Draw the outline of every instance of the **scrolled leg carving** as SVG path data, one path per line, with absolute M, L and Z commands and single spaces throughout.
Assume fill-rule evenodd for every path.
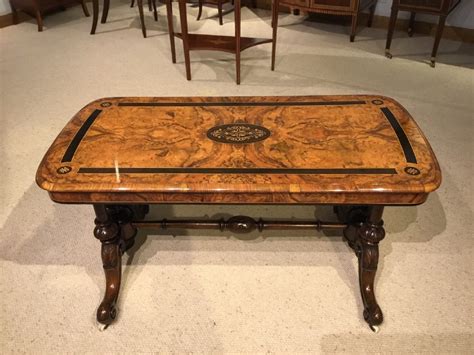
M 360 253 L 358 257 L 359 261 L 359 282 L 361 294 L 364 306 L 364 318 L 372 329 L 383 322 L 383 314 L 376 300 L 374 289 L 374 281 L 378 265 L 379 253 L 378 243 L 384 238 L 385 233 L 382 220 L 375 223 L 370 221 L 363 224 L 359 229 L 359 239 Z
M 101 254 L 106 282 L 105 294 L 101 303 L 97 311 L 97 321 L 102 324 L 107 326 L 111 324 L 116 317 L 117 313 L 116 305 L 120 289 L 121 277 L 121 257 L 124 252 L 133 245 L 135 237 L 137 233 L 137 229 L 131 225 L 132 220 L 137 219 L 143 219 L 148 211 L 148 206 L 144 205 L 131 205 L 133 206 L 119 205 L 108 206 L 102 205 L 93 205 L 96 215 L 94 232 L 94 236 L 101 241 L 102 245 L 101 250 Z
M 378 264 L 379 253 L 378 244 L 385 236 L 385 232 L 382 219 L 383 210 L 383 206 L 338 206 L 335 210 L 340 220 L 351 224 L 344 231 L 344 237 L 350 246 L 355 252 L 358 258 L 359 270 L 359 282 L 361 295 L 364 306 L 364 310 L 363 315 L 365 320 L 374 331 L 376 330 L 375 326 L 380 325 L 383 321 L 383 314 L 376 300 L 374 288 L 374 282 Z

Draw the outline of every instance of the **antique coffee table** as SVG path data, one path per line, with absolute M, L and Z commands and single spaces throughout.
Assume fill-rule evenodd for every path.
M 243 233 L 255 230 L 278 229 L 340 230 L 359 259 L 359 283 L 364 309 L 363 316 L 373 330 L 383 321 L 382 312 L 375 298 L 374 281 L 378 263 L 378 244 L 385 236 L 382 219 L 384 206 L 421 204 L 441 183 L 441 172 L 436 159 L 425 137 L 407 111 L 394 100 L 381 96 L 359 95 L 351 96 L 260 97 L 233 97 L 105 98 L 92 102 L 76 114 L 55 140 L 38 168 L 36 179 L 39 186 L 48 191 L 52 200 L 59 203 L 92 204 L 96 214 L 94 234 L 102 243 L 102 258 L 106 281 L 105 296 L 97 311 L 97 321 L 105 326 L 111 324 L 116 316 L 116 304 L 120 286 L 122 253 L 133 244 L 138 228 L 208 228 Z M 226 220 L 186 219 L 144 220 L 149 204 L 173 204 L 242 204 L 333 205 L 338 221 L 301 220 L 258 220 L 245 216 L 236 216 Z

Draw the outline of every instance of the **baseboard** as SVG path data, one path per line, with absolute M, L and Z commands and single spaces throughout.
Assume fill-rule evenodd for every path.
M 446 39 L 456 40 L 474 44 L 474 29 L 470 29 L 451 26 L 445 26 L 442 37 Z M 431 23 L 416 21 L 415 33 L 435 36 L 434 34 L 438 25 Z M 389 17 L 376 15 L 374 18 L 372 26 L 376 28 L 381 28 L 388 29 Z M 0 16 L 0 28 L 2 28 L 13 25 L 13 17 L 11 13 Z M 330 22 L 335 22 L 335 16 L 318 14 L 312 17 L 319 21 Z M 397 20 L 396 29 L 402 31 L 406 31 L 408 27 L 408 20 L 402 19 Z M 270 8 L 270 0 L 257 0 L 257 7 L 268 9 Z M 21 11 L 18 13 L 19 21 L 20 23 L 32 18 Z M 366 22 L 366 14 L 361 15 L 360 23 L 362 24 Z M 75 4 L 71 6 L 78 6 Z

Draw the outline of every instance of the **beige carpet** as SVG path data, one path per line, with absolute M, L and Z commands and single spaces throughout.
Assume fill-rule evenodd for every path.
M 349 43 L 347 26 L 302 22 L 302 18 L 281 14 L 276 71 L 270 72 L 270 44 L 243 52 L 241 87 L 234 84 L 234 60 L 229 54 L 210 52 L 191 52 L 193 81 L 185 81 L 181 42 L 177 40 L 178 64 L 172 65 L 163 6 L 157 24 L 146 11 L 149 39 L 142 39 L 136 10 L 123 1 L 110 9 L 110 24 L 99 24 L 97 36 L 89 36 L 91 18 L 83 18 L 79 7 L 45 18 L 45 31 L 39 34 L 33 21 L 0 30 L 1 64 L 0 195 L 1 199 L 0 278 L 0 353 L 49 353 L 265 353 L 473 353 L 473 237 L 472 226 L 473 98 L 474 45 L 442 40 L 436 69 L 427 66 L 433 38 L 422 35 L 409 39 L 405 33 L 395 33 L 392 61 L 383 56 L 386 30 L 361 28 L 355 43 Z M 411 112 L 432 143 L 443 170 L 443 186 L 422 206 L 407 208 L 387 208 L 385 215 L 387 237 L 381 244 L 381 257 L 376 289 L 386 319 L 379 334 L 374 334 L 363 320 L 357 279 L 356 258 L 340 238 L 314 233 L 269 232 L 241 240 L 229 234 L 189 231 L 173 236 L 163 233 L 140 234 L 140 248 L 124 259 L 125 269 L 117 323 L 100 333 L 94 324 L 95 312 L 104 288 L 98 241 L 92 237 L 93 211 L 89 206 L 56 205 L 34 183 L 35 170 L 46 149 L 72 115 L 93 99 L 108 96 L 351 94 L 374 93 L 395 97 Z M 314 217 L 314 207 L 215 207 L 169 206 L 153 210 L 153 215 L 184 216 L 246 213 L 253 216 Z M 214 9 L 206 8 L 201 22 L 195 22 L 196 8 L 189 8 L 190 29 L 212 33 L 233 31 L 232 13 L 225 16 L 225 25 L 219 28 Z M 269 12 L 243 9 L 243 34 L 270 36 Z M 330 208 L 317 208 L 318 217 L 333 218 Z

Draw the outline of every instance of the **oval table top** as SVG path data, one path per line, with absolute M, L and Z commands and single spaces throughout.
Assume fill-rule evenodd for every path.
M 214 97 L 137 97 L 103 98 L 90 103 L 74 116 L 55 140 L 38 168 L 36 179 L 39 186 L 49 192 L 53 201 L 69 203 L 217 203 L 376 204 L 393 205 L 422 203 L 441 183 L 441 172 L 431 147 L 412 117 L 400 104 L 388 97 L 368 95 L 347 96 Z

